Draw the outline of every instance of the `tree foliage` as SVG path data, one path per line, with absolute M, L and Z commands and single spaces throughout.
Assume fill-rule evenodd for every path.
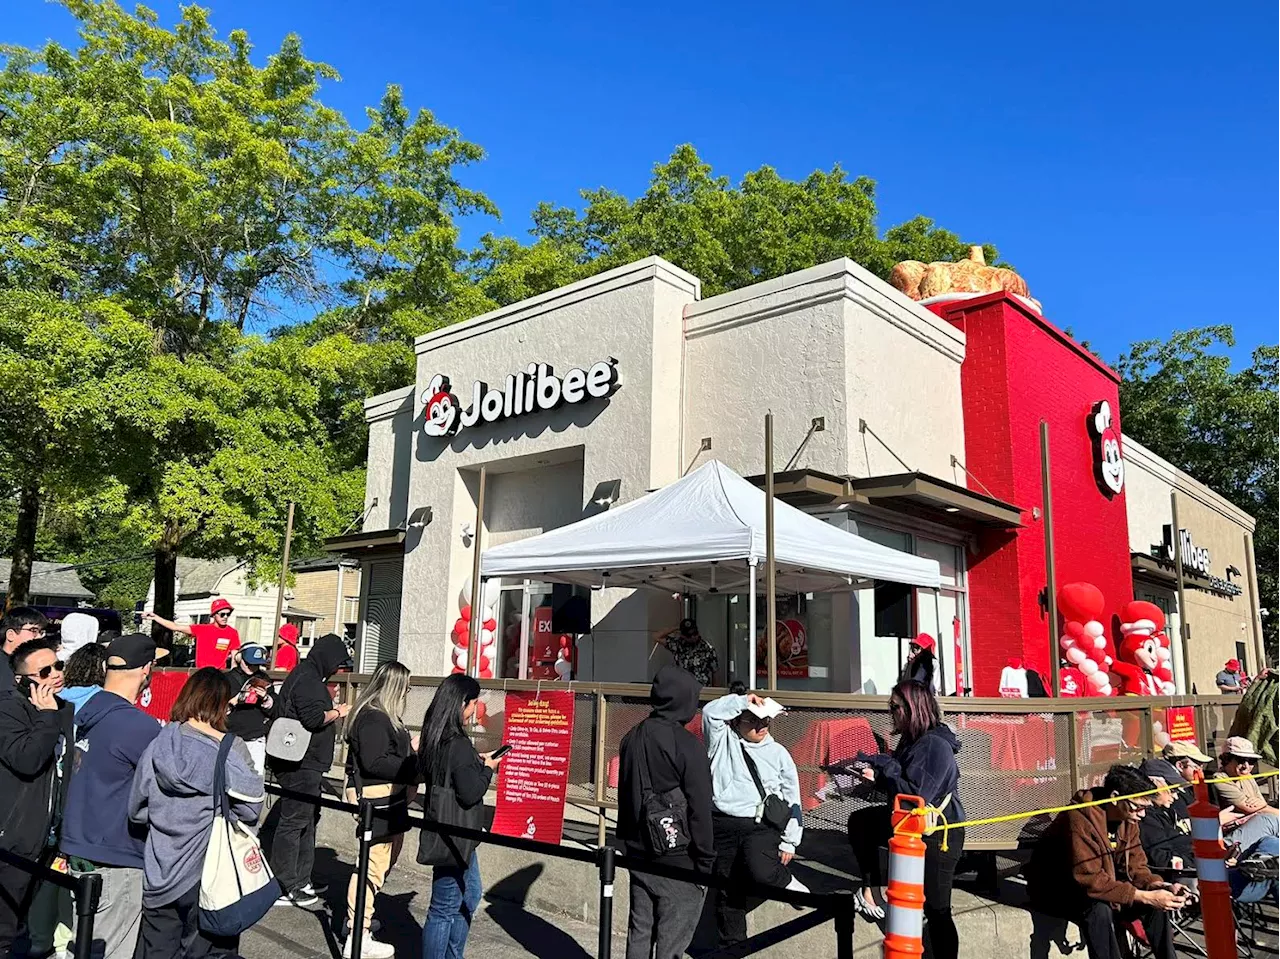
M 1280 460 L 1277 364 L 1278 346 L 1270 345 L 1254 349 L 1249 366 L 1236 370 L 1220 348 L 1236 344 L 1231 326 L 1216 325 L 1173 334 L 1169 339 L 1136 342 L 1116 365 L 1122 377 L 1121 404 L 1125 432 L 1254 516 L 1258 522 L 1254 535 L 1261 605 L 1269 612 L 1262 620 L 1270 661 L 1275 663 L 1278 613 L 1277 578 L 1277 464 Z

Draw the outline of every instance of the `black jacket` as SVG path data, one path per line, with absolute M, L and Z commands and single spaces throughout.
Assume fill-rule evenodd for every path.
M 335 634 L 327 634 L 319 639 L 306 658 L 291 671 L 284 681 L 275 705 L 275 718 L 296 718 L 313 736 L 300 763 L 283 763 L 275 759 L 271 761 L 272 768 L 278 771 L 301 769 L 327 771 L 333 764 L 337 722 L 325 723 L 324 714 L 334 708 L 332 698 L 326 684 L 327 680 L 349 656 L 345 643 Z
M 366 786 L 391 783 L 406 786 L 417 782 L 418 759 L 411 746 L 411 738 L 407 729 L 396 727 L 388 716 L 379 709 L 370 706 L 361 710 L 347 736 L 350 745 L 346 765 L 348 786 L 356 786 L 356 774 L 358 770 L 360 785 Z
M 641 764 L 647 758 L 649 783 L 656 794 L 679 788 L 686 798 L 691 843 L 686 857 L 663 857 L 673 864 L 710 871 L 715 859 L 712 820 L 712 781 L 706 747 L 685 727 L 697 711 L 700 685 L 688 671 L 668 664 L 658 671 L 652 684 L 651 697 L 654 707 L 650 715 L 623 737 L 620 749 L 619 772 L 619 814 L 617 832 L 627 854 L 648 855 L 643 840 Z
M 899 682 L 916 681 L 932 689 L 936 665 L 936 660 L 934 654 L 927 650 L 923 650 L 913 658 L 909 659 L 905 665 L 899 677 Z
M 858 754 L 858 759 L 868 762 L 876 770 L 878 783 L 888 794 L 891 806 L 896 795 L 914 795 L 922 797 L 928 804 L 940 807 L 951 796 L 943 813 L 950 822 L 964 821 L 965 814 L 958 792 L 959 771 L 956 757 L 961 747 L 952 729 L 943 722 L 926 731 L 918 740 L 911 741 L 902 735 L 892 754 Z
M 262 706 L 262 698 L 256 703 L 250 704 L 241 702 L 232 706 L 227 718 L 227 731 L 246 741 L 262 740 L 266 737 L 270 722 L 274 715 L 274 701 L 271 711 Z M 224 671 L 225 675 L 230 684 L 234 695 L 238 696 L 253 678 L 266 677 L 265 671 L 256 671 L 254 675 L 245 674 L 239 667 Z M 262 691 L 261 696 L 269 695 L 269 691 Z
M 0 798 L 0 847 L 30 859 L 37 859 L 44 851 L 52 829 L 56 833 L 60 826 L 71 770 L 73 706 L 59 699 L 57 711 L 36 709 L 23 692 L 12 686 L 0 693 Z
M 1196 862 L 1192 838 L 1190 833 L 1191 823 L 1187 806 L 1182 797 L 1178 797 L 1170 807 L 1162 808 L 1154 805 L 1148 808 L 1140 824 L 1141 842 L 1150 866 L 1153 870 L 1171 867 L 1172 857 L 1182 857 L 1184 868 L 1193 869 Z
M 440 747 L 447 768 L 440 769 L 435 762 L 421 770 L 424 787 L 424 807 L 430 811 L 434 785 L 444 785 L 453 788 L 456 804 L 453 810 L 437 809 L 440 821 L 472 829 L 481 830 L 487 828 L 484 800 L 493 776 L 493 770 L 484 764 L 469 737 L 461 734 L 448 740 Z M 417 859 L 419 863 L 426 863 L 426 848 L 434 837 L 426 830 L 422 830 Z

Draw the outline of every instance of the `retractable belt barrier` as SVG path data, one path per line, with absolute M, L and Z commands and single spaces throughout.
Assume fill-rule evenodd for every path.
M 854 910 L 851 890 L 822 893 L 792 891 L 747 880 L 740 881 L 625 854 L 608 845 L 592 850 L 581 850 L 430 821 L 414 810 L 408 816 L 413 826 L 442 835 L 596 866 L 600 882 L 598 959 L 610 959 L 612 944 L 612 909 L 615 877 L 617 868 L 685 882 L 708 888 L 745 892 L 757 898 L 783 902 L 799 908 L 810 908 L 834 920 L 837 943 L 836 959 L 853 959 Z M 372 845 L 372 821 L 376 818 L 388 818 L 389 812 L 366 800 L 356 804 L 286 789 L 269 783 L 265 790 L 274 795 L 358 816 L 359 858 L 357 864 L 357 899 L 353 916 L 362 916 L 366 899 L 369 853 Z M 361 959 L 362 939 L 353 933 L 351 959 Z
M 30 874 L 38 880 L 49 882 L 74 893 L 76 916 L 75 956 L 90 956 L 93 941 L 94 919 L 101 895 L 102 877 L 95 873 L 83 873 L 76 875 L 60 872 L 45 865 L 25 859 L 0 848 L 0 860 Z

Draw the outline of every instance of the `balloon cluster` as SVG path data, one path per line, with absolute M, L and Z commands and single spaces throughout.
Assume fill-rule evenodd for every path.
M 469 656 L 471 622 L 474 614 L 470 603 L 472 583 L 469 576 L 464 582 L 458 598 L 460 614 L 454 625 L 451 638 L 453 643 L 452 660 L 454 673 L 463 673 L 467 671 Z M 490 679 L 494 678 L 494 666 L 496 654 L 496 624 L 493 607 L 485 605 L 482 597 L 482 615 L 478 637 L 479 655 L 479 679 Z
M 1108 669 L 1114 660 L 1107 654 L 1108 641 L 1105 628 L 1099 619 L 1105 607 L 1105 598 L 1099 589 L 1088 583 L 1069 583 L 1059 588 L 1057 605 L 1066 622 L 1059 642 L 1064 657 L 1070 665 L 1082 675 L 1091 695 L 1110 696 L 1113 692 Z

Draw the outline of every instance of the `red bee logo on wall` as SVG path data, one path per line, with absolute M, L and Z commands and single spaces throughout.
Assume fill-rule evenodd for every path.
M 442 374 L 436 374 L 433 378 L 424 394 L 424 434 L 433 437 L 446 437 L 455 432 L 458 424 L 459 404 L 452 392 L 449 378 Z
M 1113 417 L 1109 402 L 1104 400 L 1094 404 L 1088 420 L 1089 431 L 1094 441 L 1094 455 L 1095 477 L 1103 493 L 1109 497 L 1119 494 L 1124 488 L 1125 466 L 1122 453 L 1120 432 L 1113 424 Z

